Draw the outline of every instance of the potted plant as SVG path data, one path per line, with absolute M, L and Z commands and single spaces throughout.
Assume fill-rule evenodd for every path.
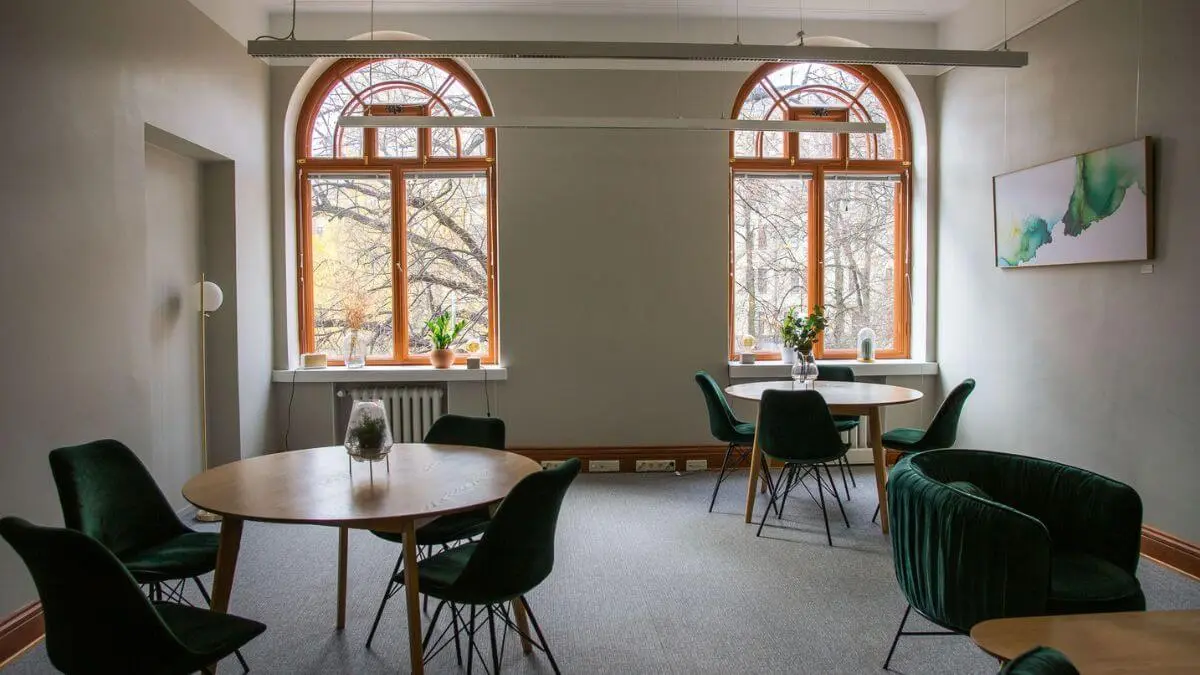
M 784 360 L 788 362 L 788 350 L 792 351 L 792 361 L 798 353 L 806 356 L 811 353 L 814 344 L 827 325 L 822 306 L 816 305 L 810 313 L 801 320 L 797 318 L 797 308 L 793 307 L 789 309 L 783 321 L 781 331 L 784 344 Z
M 441 369 L 449 368 L 454 360 L 454 352 L 449 347 L 459 336 L 465 328 L 466 324 L 465 319 L 454 322 L 450 312 L 444 312 L 431 318 L 426 324 L 434 349 L 429 356 L 433 367 Z
M 353 460 L 373 462 L 385 459 L 391 450 L 392 440 L 387 420 L 387 413 L 382 401 L 374 400 L 353 401 L 344 445 Z

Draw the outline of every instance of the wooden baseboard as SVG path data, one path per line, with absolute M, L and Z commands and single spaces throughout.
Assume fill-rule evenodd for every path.
M 1171 535 L 1151 526 L 1144 525 L 1142 529 L 1141 546 L 1141 554 L 1148 558 L 1200 581 L 1200 546 Z
M 44 619 L 40 602 L 34 602 L 0 621 L 0 669 L 38 643 L 44 635 Z

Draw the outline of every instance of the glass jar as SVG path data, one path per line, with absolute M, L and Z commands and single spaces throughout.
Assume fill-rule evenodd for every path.
M 857 360 L 861 362 L 873 362 L 875 357 L 876 337 L 875 331 L 868 327 L 860 330 L 857 336 Z
M 385 460 L 392 447 L 392 438 L 384 404 L 379 400 L 353 401 L 344 444 L 350 457 L 357 461 L 375 462 Z

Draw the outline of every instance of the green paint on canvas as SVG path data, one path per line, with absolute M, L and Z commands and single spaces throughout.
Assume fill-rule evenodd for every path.
M 1038 248 L 1052 241 L 1050 224 L 1045 220 L 1036 216 L 1029 216 L 1019 225 L 1014 225 L 1011 236 L 1006 239 L 1008 246 L 1007 250 L 998 251 L 998 264 L 1002 267 L 1014 267 L 1033 260 L 1036 256 L 1036 252 Z
M 1076 158 L 1075 186 L 1063 219 L 1065 235 L 1077 237 L 1095 223 L 1114 214 L 1120 209 L 1127 191 L 1136 184 L 1142 192 L 1146 193 L 1144 164 L 1140 155 L 1143 147 L 1135 144 L 1087 153 Z

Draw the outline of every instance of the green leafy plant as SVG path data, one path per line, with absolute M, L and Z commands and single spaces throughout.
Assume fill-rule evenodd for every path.
M 387 427 L 385 419 L 381 416 L 364 416 L 350 432 L 356 441 L 360 449 L 367 450 L 377 450 L 381 448 Z
M 785 348 L 794 348 L 802 352 L 811 350 L 814 343 L 826 327 L 827 323 L 822 306 L 818 305 L 813 308 L 813 311 L 802 319 L 798 318 L 796 306 L 789 309 L 782 323 L 781 332 Z
M 436 350 L 447 349 L 459 336 L 465 328 L 466 320 L 461 320 L 451 325 L 452 318 L 449 312 L 444 312 L 426 321 L 426 327 Z

